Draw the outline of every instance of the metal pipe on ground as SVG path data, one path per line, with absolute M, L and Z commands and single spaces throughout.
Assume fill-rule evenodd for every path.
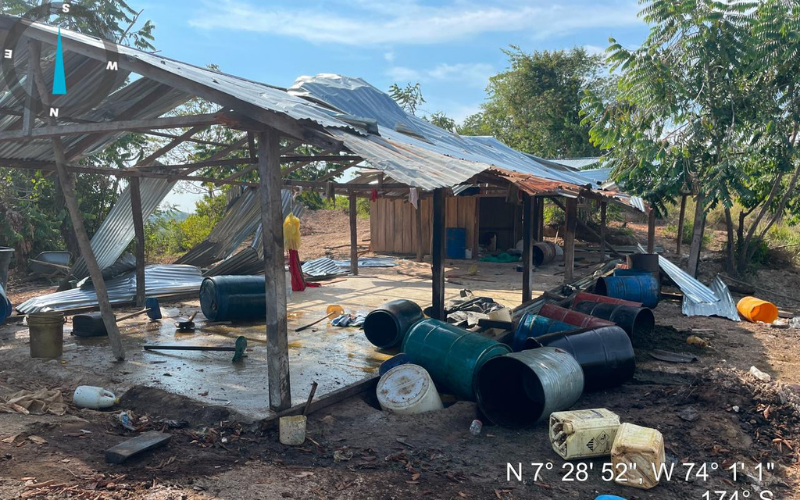
M 529 338 L 526 342 L 526 349 L 534 349 L 542 347 L 555 347 L 564 350 L 572 355 L 582 367 L 584 374 L 586 391 L 594 391 L 616 387 L 631 379 L 635 371 L 635 355 L 630 339 L 625 331 L 616 325 L 588 330 L 577 330 L 569 332 L 559 332 L 535 338 Z
M 474 388 L 478 371 L 483 364 L 494 357 L 509 353 L 511 349 L 506 345 L 435 319 L 424 319 L 415 323 L 407 333 L 402 345 L 402 351 L 408 355 L 410 363 L 420 365 L 428 371 L 440 391 L 453 394 L 462 399 L 475 400 Z
M 613 322 L 581 312 L 577 312 L 547 303 L 540 310 L 539 315 L 544 316 L 571 325 L 581 328 L 597 328 L 605 326 L 614 326 Z
M 386 303 L 369 313 L 366 317 L 363 328 L 367 339 L 375 346 L 382 349 L 393 348 L 402 344 L 406 334 L 413 324 L 423 319 L 423 312 L 419 305 L 409 300 L 401 299 Z
M 633 307 L 625 305 L 618 305 L 606 303 L 586 302 L 580 302 L 573 305 L 573 310 L 610 321 L 623 328 L 632 340 L 635 336 L 648 335 L 654 331 L 655 325 L 655 319 L 652 310 L 642 307 Z
M 478 372 L 476 391 L 479 408 L 490 421 L 500 426 L 512 428 L 525 428 L 530 427 L 548 418 L 551 413 L 568 409 L 577 402 L 583 392 L 585 375 L 577 361 L 563 349 L 544 347 L 543 348 L 508 354 L 492 358 L 483 365 Z

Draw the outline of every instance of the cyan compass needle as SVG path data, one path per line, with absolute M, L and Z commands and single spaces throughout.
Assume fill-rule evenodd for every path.
M 53 95 L 66 95 L 67 93 L 65 68 L 62 41 L 61 30 L 59 26 L 54 73 L 53 88 Z

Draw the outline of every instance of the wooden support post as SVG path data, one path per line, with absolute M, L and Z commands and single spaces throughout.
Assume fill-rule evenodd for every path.
M 656 216 L 654 208 L 650 208 L 648 212 L 648 230 L 647 253 L 651 254 L 655 253 L 655 234 Z
M 291 396 L 288 351 L 287 305 L 281 187 L 280 154 L 280 134 L 275 129 L 259 133 L 258 153 L 260 181 L 259 188 L 261 203 L 265 271 L 266 303 L 268 304 L 266 318 L 267 347 L 270 408 L 275 411 L 282 411 L 291 407 Z
M 351 264 L 351 273 L 355 276 L 357 276 L 359 272 L 358 267 L 358 243 L 357 220 L 357 199 L 355 191 L 349 191 L 349 202 L 350 208 L 349 210 L 350 220 Z
M 537 232 L 537 237 L 536 241 L 540 242 L 544 241 L 544 218 L 545 198 L 537 198 L 537 216 L 536 220 Z
M 417 207 L 415 211 L 416 221 L 417 251 L 417 262 L 423 262 L 424 258 L 426 245 L 424 241 L 422 222 L 423 221 L 422 214 L 422 200 L 418 198 L 418 203 Z
M 703 195 L 697 195 L 695 199 L 696 206 L 695 211 L 693 233 L 687 272 L 693 277 L 696 277 L 697 275 L 702 248 L 705 220 L 705 214 L 704 199 Z
M 481 202 L 481 197 L 475 197 L 475 204 L 474 223 L 473 228 L 472 251 L 472 259 L 478 261 L 480 258 L 479 254 L 480 250 L 480 224 Z
M 535 223 L 534 197 L 526 194 L 524 198 L 523 213 L 523 269 L 523 280 L 522 303 L 526 303 L 532 300 L 532 285 L 533 277 L 532 275 L 534 266 L 533 249 L 534 241 L 533 234 Z
M 445 219 L 446 215 L 445 204 L 445 192 L 443 188 L 434 189 L 433 202 L 432 247 L 432 274 L 433 278 L 432 289 L 432 317 L 442 321 L 446 321 L 445 312 L 445 272 L 444 268 L 445 252 Z
M 565 279 L 565 283 L 571 283 L 574 279 L 575 236 L 577 225 L 577 199 L 573 198 L 566 198 L 565 225 L 564 246 Z
M 681 205 L 679 217 L 678 226 L 676 248 L 676 253 L 679 257 L 682 252 L 682 244 L 685 215 L 687 200 L 687 195 L 682 195 L 681 200 Z
M 606 240 L 607 218 L 607 202 L 600 202 L 601 216 L 600 239 L 600 262 L 604 262 L 606 259 Z
M 137 307 L 144 307 L 146 298 L 145 267 L 145 237 L 140 186 L 140 180 L 137 176 L 130 178 L 131 201 L 132 215 L 135 230 L 136 248 L 136 293 L 135 297 Z
M 61 138 L 56 136 L 51 138 L 57 174 L 66 207 L 70 217 L 80 252 L 85 262 L 96 293 L 98 303 L 114 357 L 119 361 L 125 360 L 125 354 L 116 320 L 108 296 L 107 288 L 95 256 L 92 250 L 90 241 L 84 225 L 82 216 L 75 191 L 75 185 L 73 177 L 67 169 L 68 162 Z M 49 103 L 49 95 L 42 72 L 40 64 L 41 56 L 41 44 L 37 42 L 30 44 L 30 61 L 34 66 L 35 86 L 43 107 L 47 107 Z M 47 119 L 49 127 L 56 126 L 56 120 L 51 117 Z

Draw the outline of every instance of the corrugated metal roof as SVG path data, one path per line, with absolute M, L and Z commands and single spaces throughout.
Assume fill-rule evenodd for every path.
M 195 293 L 199 293 L 203 278 L 198 268 L 193 266 L 167 265 L 156 265 L 145 267 L 146 297 L 165 297 Z M 17 310 L 22 314 L 51 311 L 67 311 L 98 306 L 98 302 L 95 290 L 90 284 L 86 289 L 78 288 L 33 298 L 18 306 Z M 116 304 L 133 302 L 135 300 L 136 284 L 135 272 L 130 272 L 106 281 L 110 303 Z
M 135 237 L 135 231 L 130 196 L 130 185 L 122 193 L 109 214 L 93 237 L 91 243 L 93 252 L 101 269 L 106 269 L 114 264 Z M 143 218 L 147 220 L 170 192 L 176 183 L 165 179 L 143 178 L 140 182 L 140 188 Z M 84 259 L 79 257 L 72 269 L 72 275 L 79 279 L 89 275 Z
M 347 274 L 347 272 L 338 267 L 332 259 L 328 258 L 321 258 L 313 260 L 307 262 L 302 265 L 302 272 L 307 275 L 313 277 L 319 277 L 334 276 L 343 274 Z
M 687 316 L 716 316 L 725 318 L 739 322 L 740 318 L 734 301 L 726 284 L 722 280 L 718 274 L 710 286 L 710 288 L 718 300 L 715 302 L 707 302 L 695 301 L 689 295 L 684 295 L 682 306 L 682 312 Z
M 664 272 L 679 286 L 685 297 L 689 297 L 693 301 L 699 303 L 716 303 L 720 300 L 710 288 L 704 285 L 664 257 L 659 255 L 659 265 Z
M 586 157 L 584 158 L 553 159 L 548 159 L 548 161 L 560 164 L 575 169 L 580 170 L 583 175 L 586 171 L 585 168 L 591 166 L 595 165 L 601 162 L 602 158 L 598 157 Z
M 170 85 L 180 90 L 194 94 L 198 94 L 197 85 L 213 91 L 221 93 L 242 102 L 270 112 L 279 113 L 298 121 L 316 124 L 328 128 L 342 128 L 356 131 L 356 128 L 334 117 L 334 112 L 299 97 L 291 95 L 282 89 L 231 75 L 214 71 L 121 45 L 116 45 L 120 60 L 137 61 L 147 65 L 161 73 L 165 72 L 173 76 L 179 77 L 178 80 L 171 79 Z M 61 34 L 64 46 L 68 52 L 79 52 L 75 48 L 80 47 L 83 52 L 101 54 L 106 50 L 104 42 L 97 38 L 68 30 L 62 29 Z M 54 47 L 58 34 L 58 28 L 40 23 L 31 23 L 25 32 L 26 36 L 38 39 Z M 0 16 L 0 29 L 6 29 L 20 19 L 8 16 Z M 167 76 L 159 79 L 154 71 L 148 78 L 167 81 Z M 77 58 L 92 59 L 86 56 L 75 54 Z

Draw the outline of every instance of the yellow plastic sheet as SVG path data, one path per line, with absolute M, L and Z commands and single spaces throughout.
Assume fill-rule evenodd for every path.
M 283 225 L 284 237 L 284 242 L 286 250 L 299 250 L 301 245 L 300 220 L 293 214 L 289 214 L 286 218 Z

